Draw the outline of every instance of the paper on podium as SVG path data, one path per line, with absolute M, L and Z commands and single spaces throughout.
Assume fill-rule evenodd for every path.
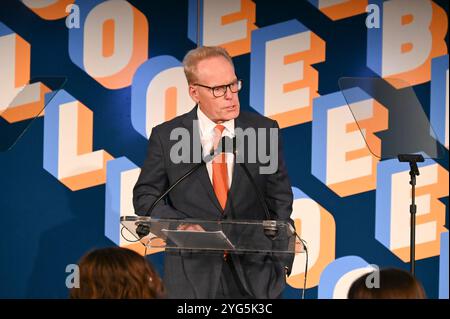
M 230 242 L 226 235 L 221 231 L 201 231 L 179 230 L 174 230 L 162 229 L 161 231 L 172 241 L 180 248 L 205 249 L 220 250 L 231 250 L 235 249 L 234 245 Z

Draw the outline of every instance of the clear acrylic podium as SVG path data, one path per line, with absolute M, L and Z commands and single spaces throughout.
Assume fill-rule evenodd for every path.
M 264 221 L 253 221 L 219 220 L 215 221 L 186 219 L 179 220 L 173 219 L 160 219 L 148 217 L 130 216 L 121 216 L 121 223 L 136 239 L 149 248 L 177 249 L 186 250 L 197 250 L 205 252 L 224 251 L 240 254 L 255 253 L 272 254 L 295 254 L 296 237 L 294 228 L 288 222 L 280 221 L 270 221 L 269 225 Z M 271 229 L 272 234 L 268 234 L 267 229 Z M 146 230 L 143 237 L 142 229 Z

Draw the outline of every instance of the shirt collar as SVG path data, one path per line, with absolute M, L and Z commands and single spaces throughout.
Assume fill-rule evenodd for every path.
M 207 117 L 204 113 L 200 108 L 198 105 L 197 110 L 197 115 L 199 122 L 199 128 L 201 136 L 205 137 L 214 135 L 214 129 L 217 124 Z M 235 123 L 234 119 L 232 119 L 221 123 L 219 123 L 225 127 L 224 131 L 222 135 L 227 136 L 234 137 L 234 133 Z

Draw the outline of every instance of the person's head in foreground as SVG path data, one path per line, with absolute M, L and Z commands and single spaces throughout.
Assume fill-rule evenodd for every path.
M 404 270 L 395 268 L 388 268 L 384 269 L 381 269 L 378 274 L 373 272 L 368 273 L 355 280 L 351 286 L 348 293 L 348 299 L 425 299 L 426 297 L 424 290 L 420 282 L 408 272 Z M 371 285 L 372 279 L 379 275 L 379 287 Z
M 91 251 L 82 257 L 79 263 L 80 278 L 79 287 L 70 289 L 70 298 L 75 299 L 118 299 L 123 298 L 130 299 L 134 298 L 139 299 L 144 299 L 163 298 L 165 295 L 163 284 L 159 276 L 152 266 L 144 257 L 133 251 L 125 248 L 117 247 L 111 247 Z

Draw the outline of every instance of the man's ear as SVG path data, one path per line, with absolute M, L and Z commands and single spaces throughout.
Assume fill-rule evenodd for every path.
M 189 87 L 189 94 L 194 101 L 195 102 L 198 104 L 199 102 L 198 92 L 197 88 L 191 85 Z

